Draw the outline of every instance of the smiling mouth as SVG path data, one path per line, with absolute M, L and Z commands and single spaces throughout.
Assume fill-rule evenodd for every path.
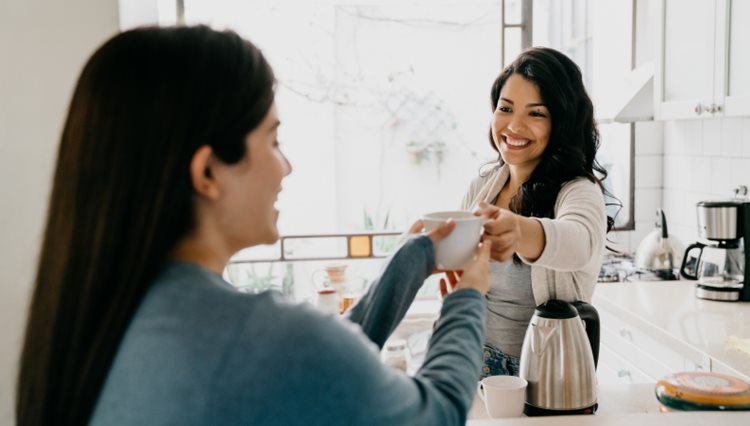
M 515 138 L 505 135 L 503 137 L 504 142 L 509 146 L 515 148 L 522 148 L 527 146 L 531 144 L 531 140 L 523 138 Z

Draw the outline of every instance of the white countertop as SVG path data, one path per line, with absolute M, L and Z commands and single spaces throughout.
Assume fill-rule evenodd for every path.
M 717 417 L 721 416 L 720 426 L 747 426 L 750 422 L 750 413 L 744 412 L 680 412 L 676 413 L 636 413 L 609 415 L 586 415 L 524 418 L 506 419 L 493 419 L 469 420 L 466 424 L 470 426 L 547 426 L 551 425 L 558 426 L 705 426 L 717 423 Z
M 598 390 L 598 409 L 595 415 L 579 415 L 544 417 L 526 417 L 506 419 L 489 419 L 481 399 L 476 398 L 468 416 L 467 426 L 534 426 L 538 425 L 575 426 L 599 425 L 604 426 L 649 426 L 653 425 L 666 426 L 670 425 L 703 426 L 716 423 L 717 417 L 721 417 L 721 426 L 746 426 L 750 424 L 750 412 L 683 412 L 663 413 L 659 411 L 659 405 L 654 393 L 654 384 L 636 384 L 632 385 L 612 385 L 600 386 Z
M 709 301 L 695 298 L 695 281 L 662 281 L 648 282 L 604 283 L 597 285 L 593 300 L 595 306 L 615 313 L 629 323 L 648 329 L 663 342 L 702 353 L 736 371 L 750 378 L 750 353 L 740 348 L 737 342 L 750 342 L 750 302 L 725 302 Z M 512 419 L 489 419 L 480 399 L 476 399 L 469 413 L 467 425 L 474 426 L 500 425 L 505 426 L 528 426 L 543 425 L 570 426 L 605 425 L 609 426 L 694 425 L 714 425 L 720 417 L 721 426 L 750 425 L 750 412 L 695 412 L 661 413 L 654 392 L 654 383 L 632 385 L 616 384 L 599 386 L 598 393 L 599 406 L 596 415 L 584 415 L 549 417 L 524 417 Z
M 635 282 L 599 284 L 594 292 L 593 305 L 615 312 L 632 323 L 637 323 L 641 326 L 652 327 L 655 332 L 663 334 L 664 339 L 678 341 L 710 356 L 714 361 L 718 361 L 750 378 L 750 353 L 740 348 L 739 343 L 750 343 L 750 302 L 724 302 L 704 300 L 695 297 L 695 281 L 658 281 L 656 282 Z

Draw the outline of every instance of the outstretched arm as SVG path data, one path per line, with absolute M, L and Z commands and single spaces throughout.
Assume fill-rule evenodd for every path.
M 434 267 L 434 244 L 449 234 L 456 224 L 452 221 L 448 221 L 424 236 L 413 237 L 405 242 L 389 260 L 380 275 L 373 283 L 359 302 L 348 312 L 347 317 L 352 321 L 359 324 L 366 335 L 381 348 L 390 335 L 403 318 L 422 284 L 431 273 Z M 409 233 L 419 232 L 422 228 L 422 221 L 417 221 L 411 228 Z

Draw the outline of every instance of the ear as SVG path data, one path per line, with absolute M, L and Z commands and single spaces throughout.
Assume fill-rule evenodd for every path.
M 214 199 L 218 198 L 220 193 L 215 177 L 215 173 L 212 172 L 211 167 L 213 163 L 213 157 L 212 148 L 207 145 L 202 145 L 193 155 L 190 165 L 190 174 L 193 187 L 197 194 L 210 199 Z

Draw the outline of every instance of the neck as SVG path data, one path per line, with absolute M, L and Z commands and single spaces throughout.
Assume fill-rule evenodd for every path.
M 520 188 L 522 184 L 526 182 L 530 177 L 531 173 L 533 172 L 533 168 L 529 168 L 520 166 L 509 165 L 509 178 L 506 187 L 509 188 L 512 194 L 516 194 Z
M 174 260 L 196 263 L 203 267 L 219 274 L 221 274 L 232 253 L 226 248 L 226 244 L 224 244 L 215 237 L 211 238 L 212 233 L 203 232 L 199 229 L 190 233 L 178 242 L 170 253 L 169 257 Z

